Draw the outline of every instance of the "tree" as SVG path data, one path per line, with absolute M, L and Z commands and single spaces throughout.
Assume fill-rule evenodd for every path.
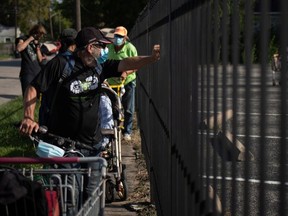
M 92 26 L 100 28 L 105 27 L 111 27 L 113 28 L 119 25 L 123 25 L 129 29 L 134 26 L 133 25 L 139 14 L 147 3 L 149 0 L 126 1 L 128 0 L 81 0 L 81 19 L 82 27 L 87 26 Z M 75 0 L 63 0 L 62 3 L 57 5 L 57 10 L 61 10 L 64 17 L 65 17 L 72 22 L 72 27 L 76 28 L 75 23 Z M 69 10 L 66 9 L 69 8 Z
M 127 29 L 131 29 L 134 25 L 136 20 L 140 13 L 148 2 L 147 0 L 128 1 L 126 0 L 112 0 L 108 1 L 102 0 L 104 14 L 103 19 L 104 20 L 107 27 L 115 27 L 121 25 L 125 26 Z
M 27 33 L 33 24 L 42 23 L 44 24 L 45 21 L 49 19 L 50 1 L 51 0 L 18 0 L 18 12 L 17 16 L 18 24 L 22 32 L 23 32 Z
M 5 26 L 14 26 L 15 24 L 15 6 L 14 1 L 10 0 L 1 0 L 0 10 L 1 24 Z

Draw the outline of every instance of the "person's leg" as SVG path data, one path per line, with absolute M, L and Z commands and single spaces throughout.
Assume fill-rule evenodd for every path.
M 87 181 L 86 191 L 87 199 L 92 196 L 93 200 L 98 194 L 96 193 L 95 195 L 95 191 L 100 185 L 101 181 L 105 181 L 102 179 L 101 167 L 104 164 L 102 164 L 98 162 L 92 162 L 87 164 L 88 167 L 86 168 L 91 168 L 91 174 Z M 96 215 L 100 215 L 101 204 L 101 200 L 99 198 L 96 203 L 94 207 L 96 208 L 94 210 L 95 214 Z
M 112 108 L 112 103 L 110 99 L 106 94 L 102 94 L 100 98 L 99 106 L 99 110 L 100 124 L 101 129 L 113 129 L 114 125 L 113 113 Z M 101 134 L 102 138 L 100 142 L 93 146 L 100 151 L 98 152 L 97 156 L 101 151 L 105 150 L 106 145 L 109 143 L 110 139 L 110 135 L 105 135 Z
M 81 175 L 79 174 L 69 174 L 67 180 L 67 182 L 64 181 L 66 181 L 63 175 L 62 183 L 66 184 L 71 185 L 74 190 L 74 197 L 72 196 L 72 192 L 69 187 L 68 189 L 67 198 L 66 202 L 67 206 L 67 210 L 66 215 L 69 216 L 74 216 L 78 211 L 83 201 L 83 195 L 81 189 L 82 182 L 81 181 Z M 81 165 L 78 163 L 74 163 L 72 164 L 62 164 L 58 165 L 58 168 L 63 169 L 63 168 L 68 169 L 78 168 L 77 169 L 81 168 Z M 71 154 L 70 157 L 77 156 L 78 155 Z M 74 200 L 75 206 L 72 205 L 73 201 L 71 200 Z M 75 186 L 74 184 L 75 182 Z
M 122 98 L 122 102 L 124 109 L 124 129 L 123 133 L 124 135 L 126 134 L 131 135 L 132 132 L 133 116 L 135 108 L 135 96 L 136 80 L 135 80 L 125 85 L 125 93 Z

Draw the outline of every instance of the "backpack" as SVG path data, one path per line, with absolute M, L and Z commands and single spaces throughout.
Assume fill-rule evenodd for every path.
M 75 61 L 72 53 L 68 51 L 66 51 L 66 52 L 58 54 L 59 55 L 63 56 L 66 60 L 66 64 L 64 68 L 60 78 L 59 78 L 57 86 L 55 91 L 54 96 L 51 102 L 49 103 L 45 94 L 41 94 L 40 98 L 41 104 L 39 110 L 39 125 L 48 125 L 48 121 L 51 111 L 51 107 L 52 109 L 55 99 L 55 97 L 57 94 L 60 86 L 65 79 L 70 76 L 74 67 L 75 63 Z
M 7 168 L 4 170 L 0 171 L 0 215 L 3 216 L 19 216 L 46 216 L 48 212 L 46 199 L 45 195 L 45 191 L 41 184 L 38 182 L 33 181 L 25 176 L 17 170 L 11 168 Z

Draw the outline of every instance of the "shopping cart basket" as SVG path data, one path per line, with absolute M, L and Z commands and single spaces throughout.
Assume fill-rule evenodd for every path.
M 28 180 L 24 183 L 16 181 L 23 177 L 34 183 L 31 188 L 35 188 L 35 186 L 40 185 L 44 192 L 46 204 L 47 214 L 40 214 L 43 215 L 55 216 L 60 215 L 65 216 L 70 214 L 67 212 L 73 212 L 73 216 L 92 215 L 103 215 L 105 204 L 105 181 L 107 164 L 106 160 L 100 157 L 69 157 L 65 158 L 61 157 L 49 158 L 10 157 L 9 157 L 0 157 L 0 164 L 6 166 L 0 168 L 0 183 L 8 185 L 6 188 L 14 188 L 14 195 L 17 196 L 23 192 L 23 186 L 26 190 L 26 194 L 32 194 L 27 185 Z M 32 196 L 20 203 L 21 195 L 15 202 L 11 202 L 11 200 L 6 204 L 0 203 L 0 212 L 1 216 L 40 216 L 38 203 L 41 201 L 41 197 L 37 196 Z M 81 201 L 81 196 L 76 196 L 75 192 L 76 176 L 81 178 L 82 182 L 81 186 L 79 189 L 79 194 L 83 193 L 83 181 L 85 177 L 90 178 L 92 173 L 99 180 L 97 186 L 89 197 L 84 201 L 80 202 L 76 202 L 77 198 Z M 91 168 L 76 168 L 68 169 L 50 168 L 51 166 L 48 168 L 33 168 L 34 164 L 38 164 L 42 165 L 49 164 L 70 164 L 73 163 L 95 163 L 93 168 L 97 170 L 91 170 Z M 16 180 L 9 176 L 10 181 L 3 179 L 3 173 L 16 173 Z M 10 198 L 9 194 L 3 192 L 4 186 L 0 191 L 1 201 L 5 198 Z M 75 177 L 71 182 L 71 178 L 67 177 L 73 173 Z M 11 185 L 10 183 L 14 180 L 18 184 Z M 29 164 L 24 169 L 22 164 Z M 14 168 L 19 165 L 23 167 L 21 168 Z M 5 193 L 6 197 L 2 197 Z

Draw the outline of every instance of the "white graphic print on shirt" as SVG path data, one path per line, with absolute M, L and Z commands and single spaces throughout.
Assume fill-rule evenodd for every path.
M 82 93 L 86 91 L 95 90 L 98 86 L 98 82 L 99 84 L 98 78 L 94 75 L 86 78 L 85 81 L 77 80 L 73 81 L 70 85 L 70 91 L 75 94 L 78 94 Z

